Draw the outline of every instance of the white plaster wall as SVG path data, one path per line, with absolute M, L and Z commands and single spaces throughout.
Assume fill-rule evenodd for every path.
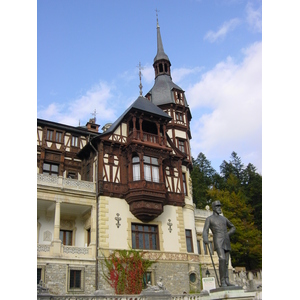
M 81 218 L 77 218 L 75 221 L 76 232 L 75 235 L 75 244 L 74 246 L 80 247 L 84 247 L 84 233 L 85 235 L 84 223 Z
M 129 206 L 124 199 L 114 198 L 110 198 L 108 207 L 109 211 L 109 216 L 108 214 L 109 220 L 109 248 L 114 249 L 129 249 L 129 245 L 131 248 L 131 242 L 128 246 L 128 237 L 129 233 L 128 230 L 132 230 L 128 223 L 128 219 L 135 219 L 137 220 L 129 210 Z M 121 224 L 119 228 L 116 225 L 117 221 L 115 219 L 117 213 L 119 213 L 121 218 L 120 223 Z
M 126 123 L 122 123 L 122 134 L 123 136 L 127 136 L 127 124 Z
M 51 243 L 51 241 L 45 241 L 43 240 L 44 234 L 44 232 L 49 231 L 50 231 L 52 236 L 52 240 L 53 240 L 54 234 L 54 217 L 45 217 L 45 215 L 41 215 L 37 221 L 38 222 L 42 225 L 40 226 L 38 242 L 40 244 L 50 245 Z
M 178 237 L 179 233 L 179 229 L 177 226 L 176 211 L 176 207 L 168 205 L 164 205 L 164 212 L 154 220 L 154 222 L 156 221 L 161 222 L 161 226 L 163 241 L 163 247 L 164 251 L 177 252 L 178 252 L 180 247 Z M 168 221 L 168 219 L 170 219 L 172 224 L 172 230 L 173 231 L 169 232 L 169 226 L 167 225 Z
M 186 133 L 184 131 L 176 130 L 175 131 L 175 135 L 176 137 L 186 139 Z

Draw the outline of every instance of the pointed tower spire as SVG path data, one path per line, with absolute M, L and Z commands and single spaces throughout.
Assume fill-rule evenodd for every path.
M 156 9 L 157 27 L 157 54 L 154 59 L 154 63 L 158 60 L 164 59 L 165 60 L 169 61 L 169 59 L 167 55 L 165 54 L 162 41 L 160 30 L 160 27 L 158 21 L 158 10 Z

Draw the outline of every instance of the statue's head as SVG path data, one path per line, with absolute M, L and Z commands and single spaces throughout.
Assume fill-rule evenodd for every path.
M 219 214 L 221 213 L 221 202 L 218 200 L 215 201 L 211 203 L 213 204 L 211 204 L 212 206 L 213 211 Z

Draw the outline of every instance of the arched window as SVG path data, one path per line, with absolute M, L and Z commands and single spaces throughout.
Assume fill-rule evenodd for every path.
M 138 156 L 134 156 L 132 159 L 133 176 L 133 181 L 141 180 L 140 179 L 140 160 Z

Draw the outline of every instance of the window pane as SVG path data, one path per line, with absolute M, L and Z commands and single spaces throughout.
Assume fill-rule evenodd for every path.
M 188 252 L 192 252 L 192 248 L 191 239 L 187 238 L 187 250 Z
M 137 165 L 133 165 L 133 179 L 134 181 L 139 180 L 140 180 L 140 164 L 135 164 Z
M 135 163 L 139 163 L 139 157 L 136 156 L 132 158 L 132 162 Z
M 66 241 L 65 245 L 72 245 L 72 233 L 73 232 L 69 231 L 64 232 L 66 233 Z
M 37 268 L 37 283 L 38 285 L 41 279 L 41 275 L 42 269 L 41 268 Z
M 47 130 L 47 140 L 52 140 L 53 136 L 53 131 L 51 130 Z
M 58 165 L 52 165 L 52 166 L 51 170 L 56 173 L 58 173 Z
M 133 231 L 132 236 L 132 248 L 135 249 L 136 249 L 136 235 Z
M 159 182 L 159 168 L 158 167 L 154 167 L 152 168 L 153 176 L 153 182 Z
M 157 249 L 158 250 L 156 239 L 156 234 L 152 234 L 152 249 L 155 249 L 153 250 Z
M 145 177 L 144 179 L 148 181 L 151 181 L 151 172 L 150 165 L 144 165 L 144 177 Z
M 143 240 L 143 234 L 141 233 L 139 233 L 139 249 L 144 249 Z
M 146 156 L 144 156 L 144 163 L 146 163 L 150 164 L 150 157 Z
M 44 163 L 43 166 L 43 170 L 46 171 L 50 171 L 50 164 L 46 163 Z
M 151 157 L 153 158 L 151 158 L 152 164 L 157 165 L 158 165 L 158 159 L 156 158 Z
M 60 132 L 56 132 L 56 141 L 58 142 L 62 142 L 62 133 Z
M 72 146 L 77 147 L 78 147 L 78 137 L 74 137 L 73 135 L 72 140 Z
M 74 286 L 74 278 L 75 274 L 74 273 L 75 271 L 74 270 L 70 270 L 70 288 L 73 288 Z
M 145 249 L 150 249 L 150 243 L 149 234 L 145 234 Z
M 76 271 L 75 284 L 75 288 L 80 288 L 81 284 L 81 271 L 77 270 Z

